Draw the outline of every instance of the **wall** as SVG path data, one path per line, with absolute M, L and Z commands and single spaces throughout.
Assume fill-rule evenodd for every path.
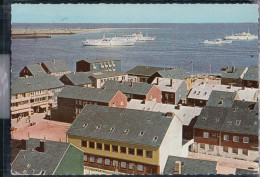
M 76 62 L 76 72 L 86 72 L 91 71 L 90 68 L 90 64 L 83 60 L 81 61 Z
M 108 107 L 109 106 L 110 107 L 125 108 L 126 108 L 127 104 L 127 97 L 120 91 L 119 90 L 109 103 Z M 123 104 L 120 103 L 122 102 Z
M 153 101 L 155 98 L 157 103 L 161 103 L 162 97 L 162 93 L 160 89 L 155 86 L 154 85 L 148 93 L 147 92 L 146 99 L 148 101 Z M 152 100 L 151 98 L 152 95 Z
M 160 161 L 160 173 L 162 174 L 166 163 L 169 155 L 177 156 L 181 156 L 182 152 L 182 124 L 180 120 L 175 116 L 172 121 L 168 129 L 160 147 L 160 155 L 159 153 Z
M 58 167 L 54 173 L 54 175 L 83 175 L 84 173 L 84 166 L 83 153 L 84 152 L 72 145 L 69 145 L 69 147 L 64 156 Z

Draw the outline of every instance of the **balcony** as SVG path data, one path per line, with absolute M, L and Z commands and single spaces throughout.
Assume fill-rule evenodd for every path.
M 31 104 L 32 107 L 37 106 L 39 106 L 45 104 L 50 104 L 55 102 L 52 100 L 43 100 L 45 101 L 40 101 L 32 103 Z
M 31 99 L 39 98 L 49 96 L 54 96 L 54 93 L 52 92 L 48 92 L 43 94 L 31 96 Z
M 11 103 L 13 103 L 25 101 L 30 100 L 30 97 L 24 97 L 16 99 L 11 99 Z
M 15 107 L 11 107 L 11 111 L 15 111 L 23 109 L 26 109 L 31 107 L 31 104 L 27 104 L 23 105 Z

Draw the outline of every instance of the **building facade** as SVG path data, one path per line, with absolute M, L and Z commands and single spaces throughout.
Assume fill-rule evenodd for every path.
M 62 60 L 51 60 L 53 61 L 49 61 L 43 62 L 41 64 L 42 68 L 44 69 L 46 73 L 52 75 L 57 76 L 61 76 L 65 74 L 71 73 L 71 71 L 66 62 Z
M 20 73 L 20 77 L 24 77 L 31 76 L 35 77 L 40 76 L 47 74 L 43 68 L 42 68 L 41 64 L 37 64 L 35 65 L 28 65 L 24 67 Z

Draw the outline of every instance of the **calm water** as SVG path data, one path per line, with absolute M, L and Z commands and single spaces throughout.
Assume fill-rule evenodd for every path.
M 106 37 L 111 37 L 115 35 L 129 34 L 142 32 L 144 34 L 148 33 L 149 36 L 156 36 L 155 42 L 137 42 L 133 47 L 83 47 L 80 40 L 89 39 L 102 38 L 102 32 L 89 33 L 85 34 L 63 35 L 52 36 L 52 38 L 42 39 L 16 39 L 12 40 L 12 67 L 13 77 L 17 77 L 22 68 L 26 65 L 33 64 L 46 60 L 59 59 L 66 60 L 73 71 L 75 71 L 76 61 L 89 58 L 104 57 L 113 57 L 121 59 L 122 63 L 122 71 L 126 71 L 138 65 L 143 65 L 167 67 L 183 67 L 191 71 L 189 64 L 192 60 L 194 64 L 194 73 L 210 73 L 209 65 L 212 65 L 212 73 L 221 73 L 220 68 L 230 65 L 244 65 L 246 66 L 258 64 L 258 41 L 235 41 L 230 45 L 208 45 L 198 44 L 198 42 L 206 40 L 213 40 L 217 38 L 222 38 L 227 35 L 231 35 L 233 29 L 233 33 L 247 32 L 249 27 L 252 34 L 257 34 L 258 29 L 258 25 L 250 23 L 246 24 L 241 24 L 12 24 L 13 29 L 55 29 L 78 28 L 79 25 L 82 28 L 128 28 L 126 29 L 113 30 L 106 32 Z

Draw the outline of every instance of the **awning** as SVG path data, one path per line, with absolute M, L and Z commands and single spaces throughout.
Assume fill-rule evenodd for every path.
M 29 112 L 33 110 L 30 108 L 26 108 L 28 109 L 24 109 L 16 111 L 12 111 L 11 114 L 12 115 L 22 113 Z
M 40 108 L 44 108 L 48 107 L 48 105 L 41 105 Z

